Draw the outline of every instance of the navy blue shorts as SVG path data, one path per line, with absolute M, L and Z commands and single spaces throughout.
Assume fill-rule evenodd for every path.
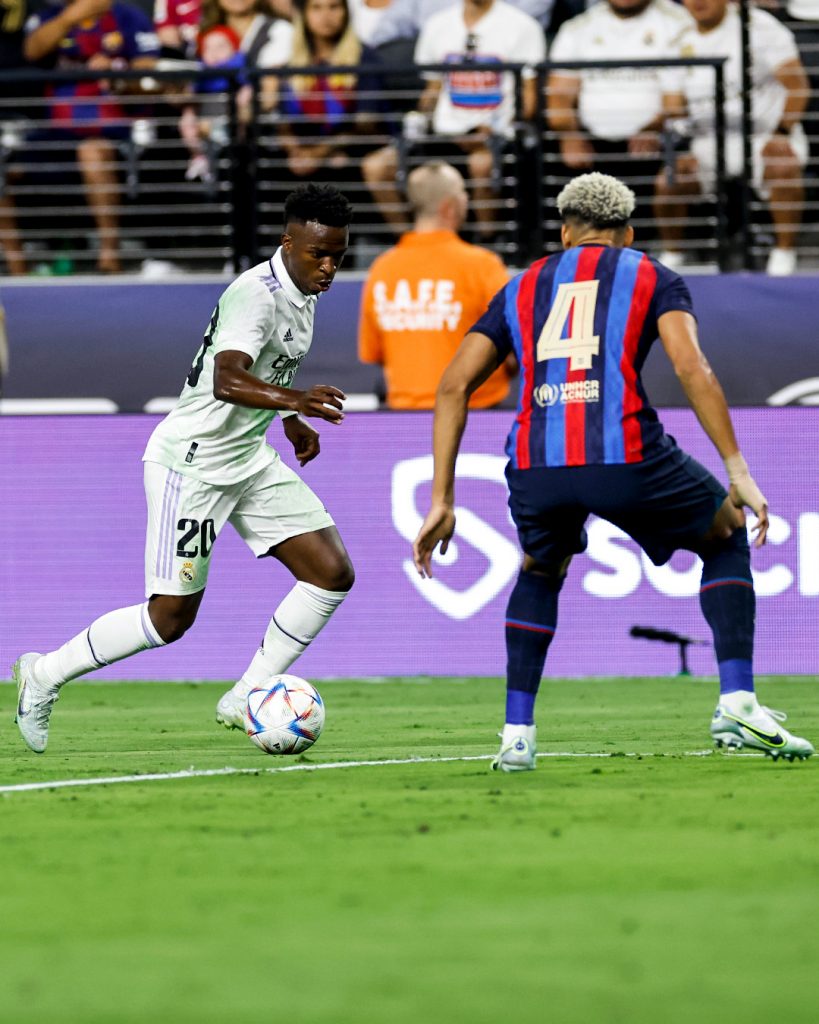
M 697 550 L 728 493 L 713 475 L 666 436 L 667 449 L 647 461 L 630 464 L 522 469 L 507 468 L 506 475 L 510 492 L 509 505 L 523 551 L 543 565 L 559 567 L 568 557 L 586 550 L 587 536 L 584 524 L 591 513 L 619 526 L 641 546 L 655 565 L 665 564 L 677 549 Z

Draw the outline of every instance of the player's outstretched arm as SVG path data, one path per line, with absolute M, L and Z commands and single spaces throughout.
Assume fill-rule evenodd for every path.
M 420 576 L 432 577 L 431 561 L 434 550 L 440 542 L 441 552 L 445 553 L 455 528 L 454 493 L 455 463 L 466 421 L 469 397 L 491 374 L 499 364 L 498 349 L 490 339 L 480 333 L 470 333 L 465 338 L 443 375 L 436 394 L 433 431 L 434 469 L 430 509 L 413 544 L 413 561 Z
M 768 527 L 768 506 L 765 498 L 750 474 L 737 442 L 723 390 L 699 345 L 695 319 L 690 313 L 676 310 L 663 314 L 658 321 L 660 338 L 688 400 L 700 423 L 722 458 L 729 476 L 731 500 L 739 508 L 750 506 L 757 518 L 755 546 L 764 545 Z
M 214 397 L 221 401 L 253 408 L 278 410 L 295 412 L 305 417 L 324 419 L 331 423 L 341 423 L 344 417 L 342 403 L 346 396 L 341 390 L 328 385 L 317 385 L 305 391 L 267 384 L 249 372 L 253 359 L 247 354 L 237 350 L 227 350 L 216 354 L 213 387 Z

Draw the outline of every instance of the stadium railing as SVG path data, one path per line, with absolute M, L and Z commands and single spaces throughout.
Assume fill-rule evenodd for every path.
M 401 224 L 388 224 L 361 175 L 361 155 L 390 145 L 398 153 L 398 186 L 412 166 L 439 152 L 440 139 L 427 130 L 405 133 L 405 113 L 415 109 L 423 84 L 415 65 L 267 69 L 237 73 L 160 66 L 149 72 L 0 72 L 0 83 L 14 82 L 20 96 L 0 99 L 0 187 L 6 208 L 12 208 L 28 268 L 45 273 L 95 271 L 97 236 L 84 185 L 75 167 L 75 151 L 82 137 L 111 137 L 115 183 L 107 187 L 104 209 L 117 220 L 123 270 L 153 272 L 233 271 L 258 260 L 279 238 L 283 198 L 301 179 L 289 166 L 283 136 L 293 134 L 305 146 L 333 139 L 349 158 L 328 161 L 302 180 L 330 180 L 348 194 L 357 211 L 349 266 L 361 269 L 395 240 L 400 225 L 409 226 L 409 211 L 403 203 L 392 214 Z M 494 249 L 509 265 L 522 265 L 554 246 L 557 235 L 553 199 L 562 184 L 557 135 L 546 124 L 549 71 L 565 69 L 623 70 L 622 61 L 588 63 L 436 65 L 424 70 L 509 71 L 515 79 L 516 115 L 511 136 L 491 133 L 492 170 L 483 184 L 493 191 L 491 220 L 467 227 L 474 239 Z M 741 189 L 736 196 L 724 175 L 723 133 L 716 131 L 717 187 L 685 216 L 685 249 L 707 270 L 764 256 L 766 206 Z M 270 99 L 272 82 L 279 97 L 288 82 L 320 74 L 343 84 L 334 92 L 339 108 L 331 131 L 318 95 L 309 96 L 298 114 Z M 653 179 L 637 161 L 622 176 L 641 196 L 634 227 L 644 244 L 656 250 L 657 224 L 650 204 Z M 722 60 L 630 62 L 628 67 L 707 67 L 713 70 L 715 122 L 725 124 Z M 202 130 L 200 176 L 190 178 L 191 154 L 179 134 L 183 111 L 193 111 Z M 54 97 L 55 85 L 108 79 L 113 97 Z M 521 118 L 523 76 L 537 77 L 539 110 L 535 123 Z M 379 88 L 345 87 L 344 76 L 380 75 Z M 674 139 L 667 134 L 660 138 L 660 163 L 673 168 Z M 448 144 L 446 157 L 466 171 L 466 153 Z M 13 225 L 5 215 L 0 222 L 0 239 L 9 244 Z M 203 83 L 227 79 L 226 91 L 203 92 Z M 817 200 L 809 193 L 806 209 L 815 210 Z M 819 131 L 814 112 L 808 134 Z M 806 256 L 819 253 L 808 244 Z

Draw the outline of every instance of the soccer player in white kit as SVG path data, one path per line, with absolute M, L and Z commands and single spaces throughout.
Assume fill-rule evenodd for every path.
M 145 559 L 146 602 L 107 613 L 53 653 L 24 653 L 12 668 L 18 688 L 17 723 L 25 743 L 38 754 L 46 749 L 50 715 L 63 683 L 143 650 L 177 641 L 193 623 L 204 594 L 214 541 L 228 521 L 257 556 L 272 555 L 288 568 L 297 581 L 273 614 L 262 644 L 242 677 L 217 703 L 216 721 L 230 728 L 242 726 L 246 694 L 272 676 L 286 671 L 306 648 L 344 600 L 354 582 L 354 569 L 331 517 L 311 489 L 266 445 L 265 432 L 278 413 L 301 466 L 319 455 L 319 435 L 303 417 L 341 424 L 343 392 L 325 384 L 302 391 L 291 388 L 293 378 L 311 344 L 317 296 L 329 288 L 347 250 L 352 209 L 344 195 L 330 186 L 307 185 L 293 192 L 285 202 L 285 231 L 276 254 L 238 277 L 221 296 L 176 406 L 153 432 L 143 456 L 148 516 Z

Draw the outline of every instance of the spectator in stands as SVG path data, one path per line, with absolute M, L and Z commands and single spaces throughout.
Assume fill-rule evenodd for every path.
M 624 65 L 623 69 L 553 70 L 548 77 L 547 118 L 550 129 L 557 134 L 560 161 L 554 171 L 560 183 L 581 171 L 598 170 L 626 180 L 640 197 L 650 198 L 653 180 L 660 166 L 660 129 L 662 125 L 662 91 L 659 69 L 631 69 Z M 684 9 L 671 0 L 604 0 L 561 25 L 549 52 L 551 61 L 620 60 L 626 65 L 630 59 L 661 59 L 679 56 L 679 39 L 684 29 L 693 22 Z M 635 175 L 645 179 L 645 186 L 635 180 Z
M 292 45 L 292 27 L 286 19 L 273 17 L 268 14 L 263 0 L 203 0 L 200 32 L 204 33 L 216 25 L 227 25 L 238 35 L 247 66 L 263 68 L 279 66 L 289 61 Z
M 290 58 L 293 42 L 293 28 L 289 21 L 266 14 L 265 0 L 202 0 L 202 13 L 199 38 L 204 38 L 213 28 L 226 27 L 238 37 L 243 66 L 250 68 L 273 68 L 286 64 Z M 198 134 L 208 136 L 208 126 L 197 126 L 193 112 L 189 109 L 184 112 L 180 130 L 187 144 Z M 266 110 L 275 107 L 278 95 L 278 80 L 273 76 L 260 80 L 261 101 Z M 237 97 L 239 118 L 246 122 L 251 116 L 251 90 L 243 90 Z
M 225 96 L 230 84 L 227 78 L 206 77 L 197 81 L 193 89 L 200 99 L 198 105 L 184 108 L 179 126 L 180 133 L 190 153 L 190 159 L 185 176 L 187 180 L 213 180 L 214 174 L 206 150 L 205 141 L 218 129 L 220 121 L 226 121 L 228 113 Z M 241 51 L 241 41 L 236 33 L 228 25 L 215 25 L 199 37 L 198 47 L 202 68 L 240 71 L 245 65 L 245 56 Z M 236 100 L 240 108 L 247 108 L 251 102 L 250 86 L 241 78 L 236 79 L 240 87 Z
M 153 17 L 156 30 L 164 55 L 173 57 L 194 58 L 197 52 L 197 43 L 202 5 L 201 0 L 155 0 Z
M 350 0 L 350 8 L 353 25 L 356 35 L 365 45 L 374 46 L 373 40 L 377 33 L 378 26 L 391 5 L 396 0 Z
M 285 152 L 286 168 L 293 181 L 308 179 L 349 183 L 360 178 L 360 161 L 367 148 L 362 138 L 376 130 L 381 103 L 382 82 L 376 73 L 311 75 L 296 74 L 282 81 L 279 105 L 282 119 L 279 129 L 279 140 Z M 303 14 L 295 18 L 292 56 L 287 66 L 292 69 L 309 66 L 334 65 L 351 66 L 378 63 L 377 55 L 360 41 L 354 32 L 347 0 L 305 0 Z
M 129 136 L 130 118 L 126 108 L 111 91 L 111 83 L 106 80 L 76 83 L 56 83 L 48 87 L 49 111 L 53 126 L 29 138 L 39 149 L 26 158 L 42 155 L 49 162 L 65 158 L 74 149 L 99 238 L 97 269 L 101 272 L 120 271 L 118 206 L 120 199 L 116 144 Z M 68 4 L 48 3 L 27 21 L 24 53 L 28 61 L 56 69 L 123 70 L 131 68 L 153 68 L 159 48 L 151 20 L 138 8 L 117 0 L 74 0 Z M 24 273 L 26 268 L 17 237 L 14 206 L 7 195 L 0 202 L 0 216 L 7 266 L 11 273 Z M 19 169 L 10 168 L 9 179 L 20 177 Z
M 434 154 L 465 161 L 472 186 L 474 213 L 482 240 L 490 240 L 496 219 L 497 190 L 494 181 L 499 147 L 513 138 L 515 110 L 514 79 L 513 73 L 459 68 L 449 73 L 426 72 L 427 83 L 414 116 L 426 123 L 430 116 Z M 535 64 L 545 59 L 545 37 L 536 20 L 502 0 L 465 0 L 433 15 L 425 24 L 416 46 L 415 60 L 418 65 L 445 63 L 458 64 L 516 62 Z M 393 146 L 374 151 L 364 160 L 363 173 L 385 221 L 400 231 L 405 222 L 401 197 L 395 182 L 400 168 L 398 150 Z M 536 80 L 524 76 L 522 86 L 522 117 L 533 120 L 537 109 Z
M 267 4 L 268 10 L 272 17 L 288 21 L 292 21 L 296 12 L 296 6 L 293 0 L 267 0 Z
M 385 14 L 380 18 L 372 36 L 372 45 L 379 47 L 398 39 L 415 39 L 427 25 L 432 17 L 452 6 L 452 0 L 392 0 Z M 526 14 L 538 21 L 544 33 L 548 28 L 555 0 L 508 0 L 511 6 Z
M 14 2 L 4 6 L 4 14 L 0 21 L 0 70 L 5 71 L 14 70 L 24 67 L 26 63 L 23 53 L 24 27 L 27 9 L 26 0 L 16 0 Z M 0 96 L 5 97 L 19 95 L 16 89 L 8 83 L 3 83 L 0 87 Z
M 776 242 L 768 257 L 767 272 L 775 276 L 792 274 L 796 267 L 795 246 L 801 222 L 803 197 L 802 169 L 807 159 L 807 145 L 800 119 L 808 100 L 808 83 L 792 33 L 766 11 L 750 7 L 750 47 L 752 58 L 752 183 L 756 191 L 768 201 Z M 668 74 L 664 106 L 670 119 L 687 115 L 691 135 L 690 153 L 678 156 L 673 182 L 665 170 L 658 175 L 655 209 L 665 248 L 662 261 L 672 266 L 681 264 L 682 225 L 670 222 L 679 218 L 684 221 L 688 201 L 715 188 L 715 158 L 713 76 L 709 69 L 691 68 Z M 683 0 L 697 23 L 681 40 L 682 56 L 725 56 L 726 118 L 725 157 L 728 178 L 740 178 L 743 174 L 741 30 L 739 9 L 727 0 Z
M 293 27 L 289 21 L 266 13 L 265 0 L 203 0 L 202 18 L 199 32 L 204 33 L 217 25 L 227 25 L 238 35 L 246 66 L 252 68 L 270 68 L 282 66 L 290 59 L 293 43 Z M 276 77 L 262 79 L 261 89 L 263 104 L 268 109 L 274 108 L 278 94 Z
M 23 53 L 24 27 L 26 16 L 26 0 L 20 0 L 6 9 L 0 21 L 0 71 L 14 71 L 27 66 Z M 12 82 L 0 83 L 0 105 L 3 111 L 4 124 L 0 128 L 0 160 L 4 171 L 12 151 L 21 139 L 23 132 L 22 126 L 13 122 L 21 120 L 22 115 L 14 101 L 31 89 L 31 84 L 27 86 Z M 24 263 L 22 259 L 21 244 L 13 219 L 10 223 L 0 199 L 0 241 L 10 272 L 19 272 Z
M 455 168 L 443 162 L 431 162 L 414 169 L 408 179 L 408 195 L 414 214 L 414 229 L 404 235 L 396 246 L 375 259 L 363 290 L 359 332 L 359 354 L 362 361 L 383 366 L 387 385 L 387 405 L 395 409 L 433 409 L 435 393 L 441 376 L 469 327 L 484 313 L 492 296 L 508 282 L 509 275 L 499 257 L 483 249 L 466 243 L 456 235 L 466 216 L 468 199 L 463 178 Z M 470 408 L 484 408 L 499 404 L 508 394 L 510 367 L 505 362 L 472 396 Z
M 809 144 L 814 140 L 819 141 L 819 0 L 780 0 L 779 7 L 774 9 L 780 20 L 784 21 L 794 34 L 810 86 L 810 95 L 803 119 Z M 817 150 L 814 143 L 813 152 L 815 158 Z

